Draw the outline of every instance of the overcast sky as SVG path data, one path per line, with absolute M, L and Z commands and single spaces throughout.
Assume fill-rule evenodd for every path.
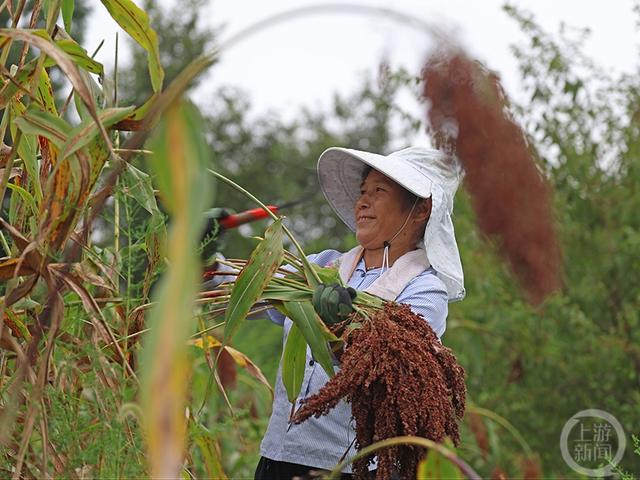
M 296 19 L 255 34 L 225 52 L 220 63 L 211 69 L 195 97 L 196 102 L 201 101 L 205 104 L 214 87 L 224 84 L 234 85 L 250 92 L 254 114 L 273 109 L 289 116 L 303 106 L 312 107 L 326 105 L 334 91 L 349 93 L 358 85 L 363 71 L 376 69 L 382 57 L 387 58 L 392 65 L 402 65 L 417 73 L 433 39 L 427 34 L 387 18 L 348 14 L 326 13 Z M 493 69 L 500 73 L 508 93 L 517 98 L 519 91 L 519 77 L 509 45 L 525 40 L 516 25 L 502 10 L 503 0 L 406 0 L 380 1 L 351 1 L 359 4 L 381 6 L 409 14 L 454 33 L 466 48 Z M 632 71 L 638 62 L 638 36 L 636 29 L 639 16 L 633 13 L 634 0 L 518 0 L 510 3 L 532 12 L 539 23 L 548 31 L 557 32 L 562 22 L 574 27 L 589 27 L 592 32 L 585 50 L 599 63 L 614 71 Z M 214 0 L 203 9 L 202 20 L 213 26 L 226 25 L 222 39 L 270 15 L 296 7 L 325 3 L 311 0 L 268 0 Z M 95 5 L 90 21 L 86 46 L 90 52 L 103 38 L 106 42 L 97 58 L 109 66 L 113 64 L 113 39 L 118 28 L 101 5 Z M 171 5 L 171 0 L 161 0 L 164 5 Z

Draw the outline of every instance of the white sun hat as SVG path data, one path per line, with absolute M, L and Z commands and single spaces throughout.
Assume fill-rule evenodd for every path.
M 447 288 L 449 302 L 462 300 L 465 295 L 463 271 L 451 217 L 453 209 L 453 199 L 462 175 L 462 171 L 458 159 L 437 150 L 422 147 L 410 147 L 385 156 L 373 153 L 344 148 L 333 147 L 324 151 L 319 158 L 317 167 L 320 186 L 327 200 L 340 218 L 352 231 L 356 231 L 355 212 L 355 205 L 359 196 L 363 173 L 368 166 L 382 173 L 422 199 L 432 197 L 432 208 L 421 245 L 424 249 L 429 262 Z

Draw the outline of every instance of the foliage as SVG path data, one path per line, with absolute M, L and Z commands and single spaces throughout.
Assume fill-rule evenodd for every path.
M 165 10 L 156 2 L 148 0 L 144 2 L 144 8 L 155 30 L 161 33 L 158 39 L 160 63 L 164 69 L 166 83 L 170 83 L 192 61 L 198 56 L 209 51 L 213 46 L 218 32 L 202 26 L 201 15 L 202 8 L 207 4 L 204 0 L 189 0 L 185 2 L 175 2 L 169 10 Z M 132 59 L 120 75 L 120 86 L 124 102 L 140 104 L 147 100 L 153 91 L 150 79 L 145 71 L 146 65 L 147 51 L 135 42 L 131 42 Z M 192 86 L 196 86 L 200 79 L 195 79 Z
M 111 108 L 110 98 L 89 73 L 97 73 L 104 85 L 104 69 L 83 50 L 56 21 L 60 14 L 69 28 L 73 2 L 36 2 L 30 13 L 23 10 L 24 2 L 8 10 L 12 15 L 12 28 L 1 29 L 2 63 L 10 60 L 11 45 L 22 46 L 15 65 L 3 70 L 0 88 L 2 113 L 0 138 L 8 138 L 8 147 L 3 144 L 0 195 L 3 199 L 0 236 L 6 255 L 0 261 L 3 282 L 0 315 L 2 406 L 0 414 L 3 469 L 15 478 L 64 474 L 79 475 L 136 476 L 148 471 L 141 439 L 147 444 L 155 474 L 179 473 L 182 467 L 182 449 L 172 449 L 179 459 L 164 466 L 156 460 L 167 441 L 167 433 L 156 429 L 162 419 L 151 401 L 148 412 L 132 407 L 152 435 L 144 435 L 122 415 L 135 394 L 148 399 L 159 357 L 166 360 L 173 367 L 186 358 L 187 340 L 195 326 L 181 321 L 182 328 L 171 328 L 178 317 L 157 319 L 151 330 L 170 341 L 153 343 L 153 334 L 139 368 L 148 373 L 152 381 L 139 390 L 135 370 L 139 335 L 144 332 L 144 314 L 134 308 L 147 298 L 155 272 L 164 262 L 162 216 L 155 200 L 150 177 L 127 164 L 166 109 L 169 113 L 169 128 L 163 138 L 172 141 L 171 146 L 154 145 L 156 172 L 176 222 L 166 250 L 187 275 L 174 267 L 169 276 L 182 301 L 170 302 L 171 307 L 186 305 L 186 317 L 193 316 L 185 279 L 192 276 L 192 297 L 198 285 L 197 256 L 190 254 L 199 236 L 204 206 L 210 201 L 197 183 L 210 183 L 200 174 L 207 157 L 201 139 L 198 145 L 199 123 L 195 114 L 179 108 L 179 98 L 192 78 L 212 62 L 210 56 L 190 64 L 161 92 L 163 70 L 153 53 L 159 51 L 155 31 L 148 26 L 148 16 L 129 0 L 103 0 L 103 4 L 125 31 L 149 50 L 148 71 L 155 93 L 140 120 L 140 131 L 126 139 L 121 148 L 113 149 L 121 140 L 114 128 L 133 113 L 135 106 Z M 121 200 L 139 202 L 149 213 L 144 247 L 147 257 L 142 299 L 118 298 L 121 277 L 127 282 L 126 294 L 130 291 L 132 267 L 121 262 L 119 204 L 114 211 L 114 248 L 96 247 L 88 231 L 108 199 L 120 173 L 128 169 L 132 189 L 115 194 L 116 204 Z M 59 112 L 49 71 L 58 67 L 74 91 Z M 185 401 L 186 380 L 180 371 L 174 374 L 185 386 L 181 389 L 172 385 L 168 396 L 157 396 L 159 402 L 173 401 L 181 420 Z M 35 29 L 14 28 L 23 15 L 30 15 Z M 74 100 L 75 120 L 64 120 L 63 113 Z M 171 442 L 180 443 L 182 438 L 175 432 L 167 432 Z M 129 231 L 128 260 L 135 245 Z M 183 154 L 191 162 L 200 161 L 187 167 Z M 100 422 L 102 415 L 113 420 Z M 154 344 L 161 350 L 154 354 Z

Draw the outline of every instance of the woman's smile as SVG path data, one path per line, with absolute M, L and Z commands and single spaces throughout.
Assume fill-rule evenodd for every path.
M 367 214 L 359 214 L 356 218 L 356 222 L 358 225 L 363 224 L 369 223 L 371 220 L 375 220 L 375 216 Z

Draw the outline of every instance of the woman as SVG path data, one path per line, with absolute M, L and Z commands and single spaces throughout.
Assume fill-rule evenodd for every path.
M 343 148 L 330 148 L 321 155 L 318 162 L 318 173 L 321 188 L 327 200 L 346 225 L 355 232 L 359 245 L 343 255 L 332 249 L 310 256 L 310 260 L 322 266 L 338 266 L 343 282 L 350 287 L 375 294 L 385 299 L 408 304 L 414 312 L 423 315 L 440 338 L 446 327 L 447 303 L 464 298 L 463 274 L 451 219 L 454 195 L 460 179 L 460 170 L 455 159 L 436 150 L 412 147 L 386 156 Z M 353 457 L 355 433 L 349 404 L 343 401 L 328 414 L 320 418 L 312 418 L 299 425 L 290 425 L 288 421 L 292 408 L 281 379 L 280 367 L 276 384 L 272 416 L 261 446 L 262 457 L 256 471 L 255 480 L 289 479 L 316 470 L 330 470 L 343 458 Z M 299 401 L 315 393 L 328 381 L 328 377 L 307 351 L 307 362 Z M 284 326 L 284 343 L 293 322 L 274 310 L 270 315 L 273 321 Z M 323 315 L 338 309 L 314 303 L 319 314 Z M 349 479 L 351 470 L 348 466 L 342 475 Z

